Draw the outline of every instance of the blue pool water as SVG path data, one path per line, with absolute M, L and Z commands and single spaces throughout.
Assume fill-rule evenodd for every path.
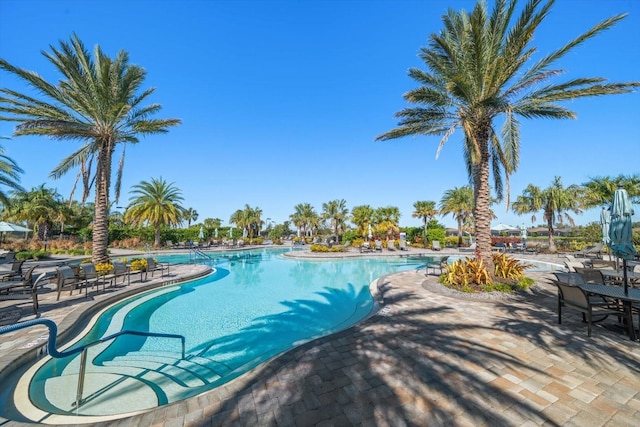
M 79 362 L 77 357 L 49 360 L 39 368 L 29 386 L 32 402 L 44 411 L 60 414 L 108 415 L 153 407 L 186 398 L 223 384 L 274 356 L 311 339 L 347 328 L 368 316 L 374 306 L 368 287 L 373 279 L 392 272 L 423 267 L 427 258 L 395 257 L 379 257 L 323 261 L 294 259 L 281 256 L 284 250 L 256 250 L 243 252 L 211 254 L 211 265 L 216 267 L 216 274 L 182 284 L 163 288 L 126 299 L 105 311 L 85 337 L 74 345 L 81 345 L 125 329 L 178 334 L 186 336 L 187 361 L 179 361 L 180 341 L 161 338 L 122 336 L 109 343 L 92 349 L 89 358 L 86 393 L 93 398 L 78 411 L 70 405 L 72 399 L 60 400 L 56 397 L 62 393 L 70 397 L 75 391 L 75 387 Z M 112 378 L 113 372 L 126 376 L 130 384 L 123 388 L 134 394 L 127 400 L 122 400 L 118 386 Z M 173 263 L 188 262 L 187 255 L 159 258 Z M 141 406 L 128 406 L 132 400 L 139 401 Z M 144 373 L 135 370 L 142 367 Z

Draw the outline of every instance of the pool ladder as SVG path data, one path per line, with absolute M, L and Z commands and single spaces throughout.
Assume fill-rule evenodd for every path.
M 210 263 L 214 261 L 214 259 L 209 255 L 205 253 L 201 250 L 198 248 L 193 247 L 189 249 L 189 252 L 190 262 L 192 258 L 194 263 L 195 263 L 200 259 L 202 259 Z
M 177 334 L 160 333 L 124 330 L 87 344 L 67 351 L 58 351 L 56 347 L 57 331 L 57 327 L 56 323 L 48 319 L 35 319 L 0 328 L 0 334 L 8 333 L 36 325 L 45 325 L 49 330 L 49 338 L 47 346 L 48 353 L 55 358 L 63 358 L 81 353 L 76 399 L 73 405 L 77 409 L 82 405 L 83 401 L 82 397 L 86 370 L 86 361 L 88 348 L 93 346 L 116 338 L 122 335 L 131 335 L 153 337 L 175 338 L 181 340 L 181 358 L 185 360 L 185 337 Z

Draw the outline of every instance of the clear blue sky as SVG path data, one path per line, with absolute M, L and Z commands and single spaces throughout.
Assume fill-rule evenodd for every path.
M 374 137 L 397 126 L 394 113 L 406 106 L 401 94 L 417 86 L 407 75 L 408 68 L 423 66 L 416 54 L 431 34 L 442 29 L 441 16 L 449 8 L 471 10 L 473 0 L 320 1 L 66 1 L 0 0 L 0 57 L 17 66 L 33 70 L 53 82 L 60 78 L 40 52 L 77 33 L 90 50 L 97 43 L 112 57 L 121 49 L 129 51 L 131 62 L 143 66 L 148 73 L 145 87 L 158 88 L 150 100 L 164 106 L 157 118 L 182 118 L 183 124 L 165 135 L 148 137 L 127 149 L 121 206 L 128 204 L 130 187 L 144 180 L 162 177 L 182 190 L 185 207 L 193 207 L 203 218 L 220 217 L 226 226 L 232 213 L 246 204 L 262 209 L 264 217 L 280 222 L 287 220 L 297 203 L 311 203 L 320 213 L 323 202 L 344 198 L 350 210 L 354 205 L 399 206 L 402 226 L 419 225 L 421 221 L 411 217 L 415 200 L 439 201 L 445 191 L 469 183 L 462 157 L 461 134 L 453 134 L 436 161 L 437 137 L 417 137 L 377 143 Z M 565 185 L 585 183 L 590 177 L 640 173 L 640 93 L 576 101 L 569 105 L 578 115 L 577 121 L 522 120 L 521 164 L 511 181 L 512 200 L 530 183 L 546 189 L 558 174 Z M 603 76 L 612 81 L 640 80 L 640 0 L 558 0 L 534 41 L 540 55 L 549 53 L 606 18 L 625 11 L 630 15 L 612 29 L 591 40 L 559 64 L 567 72 L 562 78 Z M 25 171 L 20 182 L 28 189 L 45 183 L 68 198 L 75 172 L 53 182 L 47 175 L 62 159 L 77 148 L 77 144 L 38 137 L 21 137 L 0 143 Z M 498 221 L 513 225 L 530 224 L 530 218 L 512 215 L 501 205 L 495 207 Z M 575 217 L 579 225 L 598 220 L 599 209 Z M 0 74 L 0 86 L 23 90 L 10 75 Z M 14 124 L 4 122 L 0 124 L 1 136 L 11 136 Z M 455 223 L 449 216 L 441 221 L 451 227 Z

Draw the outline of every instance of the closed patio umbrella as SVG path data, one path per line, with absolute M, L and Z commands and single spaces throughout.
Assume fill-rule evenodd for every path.
M 611 240 L 609 236 L 610 225 L 611 217 L 609 210 L 604 206 L 603 206 L 600 217 L 600 221 L 602 234 L 602 243 L 605 245 L 610 246 Z
M 215 239 L 218 239 L 218 234 L 219 236 L 218 232 L 219 234 L 218 228 L 216 228 L 214 233 Z
M 609 232 L 610 244 L 613 254 L 618 257 L 623 259 L 623 272 L 625 293 L 628 293 L 628 287 L 627 268 L 626 261 L 634 258 L 636 251 L 633 245 L 632 238 L 632 216 L 634 212 L 630 201 L 627 192 L 619 185 L 617 190 L 615 191 L 610 213 L 611 217 Z
M 199 232 L 198 236 L 199 240 L 203 240 L 204 239 L 204 235 L 203 226 L 200 226 Z

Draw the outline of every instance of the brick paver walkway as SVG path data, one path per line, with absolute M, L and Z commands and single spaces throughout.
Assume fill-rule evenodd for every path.
M 436 279 L 421 272 L 409 271 L 385 277 L 378 282 L 382 306 L 377 315 L 343 332 L 308 343 L 266 363 L 226 385 L 201 395 L 124 420 L 96 425 L 161 426 L 450 426 L 640 426 L 640 343 L 631 342 L 624 334 L 606 328 L 613 320 L 594 327 L 593 337 L 589 338 L 578 314 L 568 313 L 561 326 L 557 322 L 555 290 L 545 283 L 544 274 L 536 274 L 540 285 L 529 295 L 491 302 L 474 301 L 450 297 L 433 290 Z

